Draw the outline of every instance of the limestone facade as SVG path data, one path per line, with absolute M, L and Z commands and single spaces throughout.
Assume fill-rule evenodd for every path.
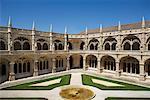
M 27 77 L 36 76 L 49 73 L 55 73 L 68 70 L 75 69 L 79 69 L 95 71 L 102 74 L 110 74 L 115 77 L 125 77 L 129 78 L 138 79 L 137 82 L 144 81 L 150 81 L 150 21 L 145 21 L 143 18 L 142 22 L 135 23 L 122 25 L 118 24 L 118 26 L 103 28 L 101 26 L 97 29 L 90 30 L 86 30 L 78 34 L 68 34 L 67 27 L 64 33 L 57 33 L 52 31 L 52 26 L 50 32 L 45 32 L 36 30 L 33 22 L 32 30 L 25 29 L 13 28 L 10 20 L 7 27 L 0 26 L 0 83 L 7 81 L 13 81 L 13 80 Z

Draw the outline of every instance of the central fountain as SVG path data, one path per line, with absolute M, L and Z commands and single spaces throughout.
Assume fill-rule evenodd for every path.
M 94 98 L 95 95 L 94 92 L 87 88 L 80 86 L 69 86 L 62 88 L 62 89 L 59 94 L 60 94 L 61 97 L 65 100 L 92 100 L 90 99 Z

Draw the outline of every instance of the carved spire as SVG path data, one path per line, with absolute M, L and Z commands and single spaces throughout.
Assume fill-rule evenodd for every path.
M 35 30 L 35 22 L 33 20 L 32 29 L 33 30 Z
M 51 23 L 49 30 L 49 32 L 53 32 L 53 25 Z
M 67 34 L 68 28 L 67 30 L 67 26 L 65 26 L 65 34 Z
M 12 23 L 11 18 L 9 15 L 8 26 L 8 27 L 12 27 Z
M 142 20 L 142 28 L 145 28 L 145 19 L 143 15 Z
M 119 20 L 118 25 L 118 31 L 121 31 L 121 25 Z
M 102 24 L 100 24 L 99 27 L 99 32 L 102 33 Z
M 88 34 L 88 30 L 86 25 L 85 34 Z

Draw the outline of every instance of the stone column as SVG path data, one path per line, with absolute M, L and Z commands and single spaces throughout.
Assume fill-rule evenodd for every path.
M 9 31 L 8 36 L 8 51 L 12 50 L 11 49 L 11 33 Z
M 142 81 L 144 81 L 146 78 L 146 76 L 144 68 L 144 63 L 141 63 L 139 67 L 140 67 L 140 76 L 139 80 Z
M 67 63 L 66 70 L 69 70 L 70 68 L 70 63 L 69 62 L 70 58 L 68 56 L 67 59 Z
M 119 34 L 119 37 L 118 35 L 116 39 L 118 40 L 116 47 L 117 52 L 118 51 L 121 50 L 121 36 Z
M 141 41 L 140 50 L 142 53 L 145 49 L 146 42 L 144 41 L 146 40 L 145 37 L 146 36 L 145 33 L 143 33 L 140 35 Z M 146 50 L 148 50 L 147 48 Z M 147 45 L 147 47 L 148 47 L 148 46 Z
M 35 60 L 34 62 L 33 75 L 34 76 L 38 76 L 38 60 Z
M 52 60 L 52 73 L 55 73 L 56 71 L 56 59 L 54 57 Z
M 50 39 L 49 45 L 50 43 L 50 48 L 49 48 L 51 52 L 53 48 L 53 43 L 52 36 L 52 32 L 50 32 L 49 38 L 50 36 L 49 41 Z
M 118 78 L 121 74 L 120 67 L 119 69 L 120 65 L 119 67 L 119 61 L 116 61 L 116 75 Z
M 83 58 L 83 70 L 87 70 L 86 61 L 85 55 Z
M 14 62 L 10 62 L 9 73 L 9 81 L 11 81 L 15 80 L 14 65 L 15 63 Z
M 98 57 L 97 64 L 98 73 L 101 73 L 100 66 L 100 59 Z
M 49 57 L 48 63 L 48 67 L 50 72 L 52 71 L 52 67 L 51 69 L 52 66 L 51 63 L 52 63 L 51 59 Z

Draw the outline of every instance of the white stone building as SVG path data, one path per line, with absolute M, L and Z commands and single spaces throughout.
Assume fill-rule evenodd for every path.
M 12 26 L 10 18 L 7 27 L 0 26 L 0 83 L 7 81 L 13 81 L 13 80 L 27 77 L 40 75 L 48 73 L 53 73 L 61 71 L 69 70 L 74 69 L 80 69 L 94 71 L 101 74 L 108 76 L 109 75 L 114 78 L 118 78 L 131 81 L 132 80 L 141 83 L 150 82 L 150 21 L 145 21 L 143 17 L 141 22 L 129 24 L 121 25 L 120 23 L 116 26 L 106 28 L 102 28 L 102 24 L 98 29 L 88 30 L 86 29 L 85 31 L 78 34 L 68 34 L 66 27 L 64 33 L 56 33 L 52 31 L 52 25 L 49 32 L 37 31 L 33 22 L 32 30 L 15 28 Z

